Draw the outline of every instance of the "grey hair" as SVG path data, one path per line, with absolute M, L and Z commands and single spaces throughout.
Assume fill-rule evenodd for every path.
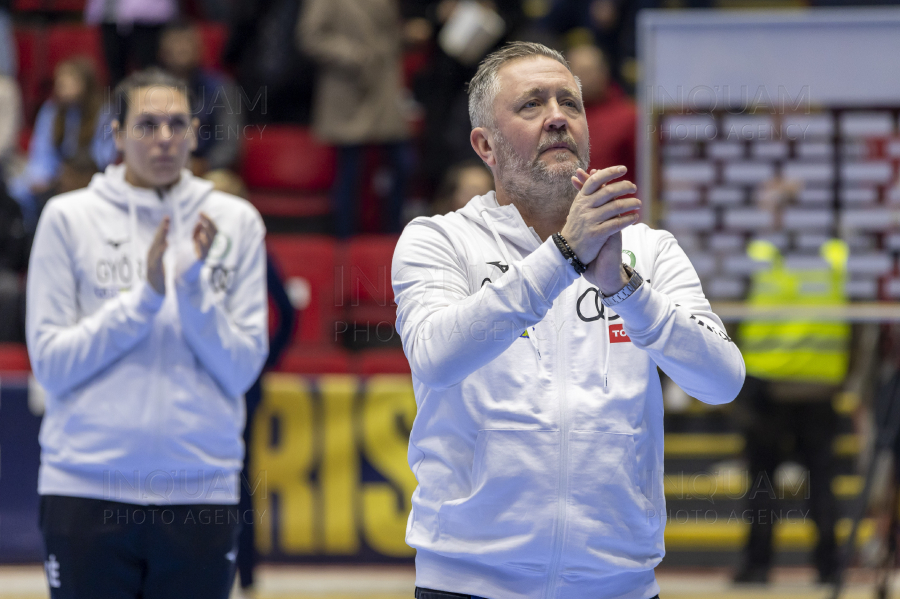
M 473 128 L 482 127 L 492 128 L 494 124 L 493 104 L 500 89 L 500 80 L 498 73 L 501 67 L 512 60 L 537 56 L 544 56 L 557 61 L 563 65 L 571 72 L 568 62 L 561 53 L 539 43 L 527 42 L 511 42 L 485 57 L 480 64 L 476 73 L 468 85 L 468 109 L 470 121 Z M 580 82 L 576 79 L 580 92 Z

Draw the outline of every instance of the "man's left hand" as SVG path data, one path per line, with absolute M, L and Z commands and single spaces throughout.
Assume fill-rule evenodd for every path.
M 198 259 L 202 261 L 206 259 L 214 239 L 217 233 L 217 228 L 214 222 L 205 214 L 201 212 L 197 223 L 193 231 L 193 238 L 195 251 Z
M 619 231 L 610 236 L 604 243 L 597 256 L 589 265 L 583 275 L 588 282 L 598 287 L 602 294 L 607 296 L 615 294 L 627 285 L 629 277 L 623 266 L 622 259 L 622 233 Z M 590 174 L 580 169 L 576 175 L 578 183 L 573 183 L 579 191 L 587 180 L 596 170 L 592 170 Z

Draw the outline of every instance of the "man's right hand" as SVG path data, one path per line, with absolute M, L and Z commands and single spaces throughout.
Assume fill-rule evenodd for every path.
M 573 185 L 580 190 L 571 207 L 564 227 L 561 233 L 575 254 L 583 264 L 589 264 L 594 261 L 603 246 L 609 238 L 638 221 L 640 213 L 623 214 L 638 210 L 641 206 L 641 201 L 636 198 L 620 198 L 636 192 L 636 186 L 628 180 L 610 182 L 624 175 L 628 169 L 622 166 L 616 166 L 593 172 L 589 175 L 581 169 L 572 178 Z
M 163 257 L 167 247 L 167 236 L 169 228 L 170 220 L 168 216 L 163 218 L 156 232 L 152 243 L 148 251 L 147 260 L 147 280 L 154 290 L 161 295 L 165 295 L 165 270 L 163 262 Z

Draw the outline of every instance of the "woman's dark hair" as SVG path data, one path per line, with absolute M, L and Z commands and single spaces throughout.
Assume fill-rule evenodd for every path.
M 158 67 L 152 67 L 133 73 L 119 83 L 115 88 L 112 108 L 114 117 L 119 123 L 121 129 L 124 125 L 128 112 L 129 105 L 133 100 L 132 95 L 135 90 L 146 88 L 163 87 L 177 90 L 183 94 L 187 101 L 189 112 L 191 111 L 191 95 L 186 82 L 180 78 Z
M 94 137 L 102 103 L 102 98 L 94 63 L 88 57 L 77 57 L 60 62 L 57 66 L 55 72 L 57 77 L 63 70 L 71 70 L 83 83 L 83 92 L 77 103 L 80 113 L 80 119 L 77 148 L 85 148 L 90 146 Z M 61 147 L 65 137 L 67 106 L 60 106 L 55 116 L 53 131 L 53 142 L 56 149 Z

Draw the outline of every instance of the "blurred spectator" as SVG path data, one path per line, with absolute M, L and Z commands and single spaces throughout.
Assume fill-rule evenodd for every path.
M 248 192 L 244 183 L 240 177 L 232 171 L 223 169 L 205 172 L 203 178 L 213 183 L 214 189 L 246 199 L 248 196 Z
M 469 121 L 466 86 L 475 73 L 477 64 L 483 56 L 471 63 L 462 63 L 456 58 L 447 54 L 439 44 L 434 47 L 430 60 L 413 83 L 415 99 L 423 105 L 425 115 L 422 143 L 421 176 L 427 188 L 434 189 L 442 181 L 448 168 L 457 163 L 470 159 L 472 151 L 469 139 L 472 126 Z M 458 0 L 407 0 L 406 15 L 428 19 L 432 25 L 435 39 L 439 38 L 444 27 L 458 5 Z M 526 23 L 521 0 L 497 0 L 480 2 L 498 13 L 505 25 L 505 32 L 499 41 L 484 51 L 484 56 L 505 41 L 516 39 L 522 27 Z
M 200 67 L 202 47 L 198 29 L 188 22 L 182 21 L 169 26 L 164 31 L 160 40 L 160 62 L 163 67 L 181 79 L 187 81 L 192 98 L 192 109 L 199 122 L 197 147 L 192 156 L 190 169 L 199 177 L 209 170 L 229 168 L 237 161 L 240 148 L 240 133 L 243 122 L 239 97 L 233 84 L 224 74 Z
M 31 237 L 27 234 L 23 221 L 20 207 L 7 193 L 4 185 L 0 182 L 0 312 L 3 316 L 0 320 L 0 342 L 24 342 L 24 284 L 23 277 L 27 264 Z
M 131 61 L 134 68 L 141 69 L 157 64 L 157 58 L 159 39 L 163 26 L 175 18 L 178 11 L 178 0 L 88 0 L 85 9 L 85 18 L 88 23 L 100 26 L 104 52 L 108 66 L 111 83 L 114 86 L 126 76 Z
M 600 169 L 618 165 L 626 166 L 631 177 L 635 176 L 637 112 L 633 102 L 621 89 L 618 85 L 610 80 L 609 67 L 602 51 L 598 47 L 590 45 L 582 45 L 569 50 L 567 57 L 574 75 L 580 79 L 582 86 L 582 94 L 590 137 L 590 169 Z
M 235 71 L 243 102 L 241 108 L 247 111 L 247 120 L 253 123 L 267 123 L 284 122 L 306 124 L 310 121 L 314 75 L 313 62 L 299 50 L 294 41 L 301 0 L 242 0 L 233 5 L 229 38 L 223 53 L 223 61 Z
M 61 170 L 55 190 L 55 193 L 60 194 L 80 189 L 87 187 L 95 173 L 99 170 L 95 162 L 87 150 L 82 149 L 72 156 L 67 158 L 63 161 Z
M 444 214 L 458 210 L 465 206 L 473 197 L 485 194 L 494 189 L 493 175 L 480 161 L 470 160 L 455 165 L 448 170 L 437 191 L 433 208 L 434 214 Z
M 649 0 L 553 0 L 550 10 L 539 22 L 539 27 L 559 35 L 565 35 L 571 39 L 573 33 L 579 32 L 588 38 L 600 48 L 608 59 L 610 77 L 620 85 L 634 84 L 634 74 L 623 72 L 633 61 L 635 53 L 635 18 L 638 9 L 655 7 L 660 2 Z
M 358 231 L 358 208 L 366 145 L 379 145 L 388 156 L 391 168 L 391 188 L 383 211 L 384 219 L 382 231 L 399 233 L 401 212 L 411 165 L 410 131 L 404 107 L 404 92 L 402 80 L 402 21 L 396 0 L 305 0 L 297 30 L 298 45 L 319 64 L 314 100 L 313 129 L 323 141 L 336 145 L 338 156 L 337 173 L 332 198 L 335 232 L 340 237 L 348 237 Z
M 245 450 L 243 468 L 241 475 L 242 484 L 239 504 L 242 526 L 238 540 L 237 565 L 241 589 L 244 597 L 253 597 L 254 573 L 257 557 L 255 546 L 255 530 L 256 518 L 250 494 L 254 480 L 250 470 L 252 451 L 251 436 L 255 413 L 262 400 L 261 382 L 262 374 L 245 394 L 246 410 L 246 420 L 243 436 Z M 295 312 L 285 289 L 279 269 L 267 252 L 267 289 L 270 312 L 269 352 L 263 371 L 267 371 L 276 366 L 287 347 L 294 328 Z M 212 182 L 215 190 L 246 198 L 247 190 L 240 177 L 229 171 L 220 170 L 207 173 L 204 178 Z M 245 517 L 249 513 L 254 517 Z
M 20 128 L 22 120 L 22 100 L 20 88 L 15 78 L 0 74 L 0 180 L 5 181 L 9 180 L 12 174 L 16 153 Z
M 10 193 L 20 204 L 27 230 L 33 231 L 42 202 L 48 197 L 59 177 L 63 160 L 72 157 L 82 150 L 88 150 L 96 164 L 100 162 L 100 156 L 105 152 L 103 122 L 100 116 L 102 98 L 94 65 L 88 58 L 78 57 L 61 62 L 56 68 L 52 96 L 40 107 L 30 142 L 25 170 L 10 183 Z
M 0 0 L 0 75 L 15 78 L 18 70 L 18 58 L 12 23 L 11 10 L 12 0 Z

